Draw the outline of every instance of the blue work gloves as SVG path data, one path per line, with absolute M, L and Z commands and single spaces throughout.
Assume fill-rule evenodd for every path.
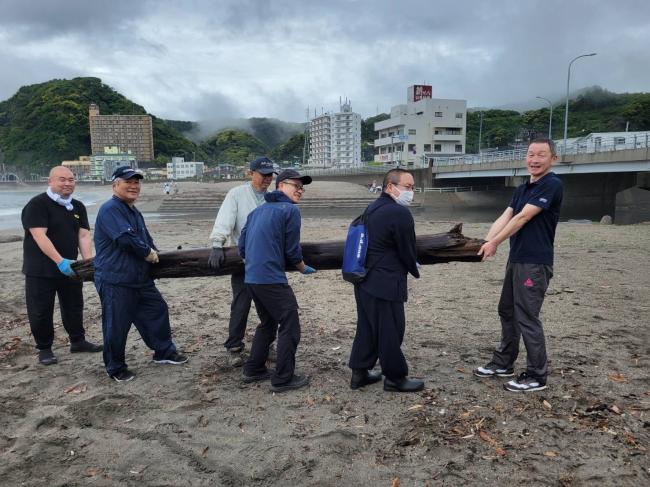
M 308 275 L 306 274 L 312 274 L 316 272 L 317 271 L 313 268 L 307 265 L 305 265 L 304 269 L 302 272 L 302 274 Z
M 67 276 L 71 277 L 76 275 L 75 271 L 72 269 L 71 264 L 75 262 L 74 261 L 67 259 L 63 258 L 61 262 L 57 264 L 57 266 L 61 273 L 62 273 Z

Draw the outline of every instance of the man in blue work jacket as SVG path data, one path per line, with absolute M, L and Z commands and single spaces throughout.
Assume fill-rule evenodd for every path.
M 248 383 L 271 379 L 271 392 L 282 392 L 307 386 L 310 382 L 307 376 L 294 375 L 296 350 L 300 339 L 300 325 L 296 298 L 286 278 L 285 267 L 294 268 L 304 274 L 311 274 L 316 271 L 304 263 L 300 243 L 301 214 L 296 206 L 305 191 L 304 186 L 312 182 L 311 176 L 302 176 L 295 170 L 288 169 L 277 175 L 276 190 L 265 195 L 266 204 L 259 206 L 249 214 L 238 243 L 239 253 L 245 261 L 245 282 L 254 302 L 261 323 L 256 329 L 249 359 L 244 365 L 243 382 Z M 278 333 L 276 369 L 272 375 L 266 366 L 270 346 Z
M 134 205 L 140 193 L 142 175 L 128 166 L 121 166 L 113 174 L 113 197 L 101 206 L 96 219 L 94 241 L 96 250 L 94 282 L 102 303 L 102 327 L 104 338 L 104 360 L 108 376 L 119 382 L 132 380 L 135 376 L 127 367 L 125 360 L 125 350 L 128 333 L 133 323 L 147 346 L 154 351 L 153 362 L 164 364 L 183 364 L 188 358 L 178 353 L 172 339 L 167 305 L 150 276 L 150 266 L 158 262 L 157 250 L 147 229 L 142 215 Z

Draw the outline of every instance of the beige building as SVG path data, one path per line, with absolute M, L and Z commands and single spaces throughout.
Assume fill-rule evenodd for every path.
M 138 162 L 146 162 L 154 160 L 152 117 L 148 115 L 100 115 L 98 106 L 94 103 L 89 106 L 89 121 L 91 141 L 91 150 L 93 155 L 102 154 L 105 146 L 117 146 L 122 153 L 132 153 Z
M 90 178 L 91 170 L 91 163 L 90 156 L 80 156 L 78 160 L 72 160 L 62 161 L 61 165 L 71 170 L 77 180 L 82 180 Z

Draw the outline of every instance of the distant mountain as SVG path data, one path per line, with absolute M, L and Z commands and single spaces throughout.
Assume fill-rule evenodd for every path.
M 237 165 L 243 165 L 255 158 L 267 154 L 269 150 L 268 146 L 261 141 L 250 134 L 241 130 L 226 129 L 219 132 L 201 144 L 201 150 L 208 155 L 209 160 L 218 163 L 225 163 Z
M 126 98 L 97 78 L 91 77 L 82 77 L 69 80 L 53 80 L 43 83 L 21 87 L 15 95 L 0 103 L 0 148 L 4 162 L 22 171 L 43 173 L 50 167 L 64 160 L 90 154 L 90 139 L 88 121 L 88 107 L 90 103 L 97 103 L 102 114 L 146 114 L 145 109 Z M 159 162 L 165 162 L 168 157 L 182 151 L 200 154 L 199 147 L 161 119 L 153 117 L 154 150 Z

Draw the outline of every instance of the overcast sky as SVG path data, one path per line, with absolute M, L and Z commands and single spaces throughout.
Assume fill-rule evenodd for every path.
M 597 56 L 578 60 L 573 66 L 571 90 L 596 84 L 616 92 L 650 91 L 650 1 L 573 0 L 369 1 L 337 0 L 317 1 L 209 0 L 0 0 L 0 101 L 11 97 L 20 86 L 60 78 L 94 75 L 158 117 L 201 121 L 232 117 L 274 117 L 290 121 L 305 121 L 305 109 L 337 109 L 339 96 L 351 98 L 353 109 L 366 117 L 390 110 L 390 106 L 405 102 L 407 85 L 427 82 L 433 86 L 433 97 L 467 99 L 469 107 L 492 107 L 534 100 L 537 95 L 561 99 L 566 89 L 567 65 L 574 56 L 597 51 Z

